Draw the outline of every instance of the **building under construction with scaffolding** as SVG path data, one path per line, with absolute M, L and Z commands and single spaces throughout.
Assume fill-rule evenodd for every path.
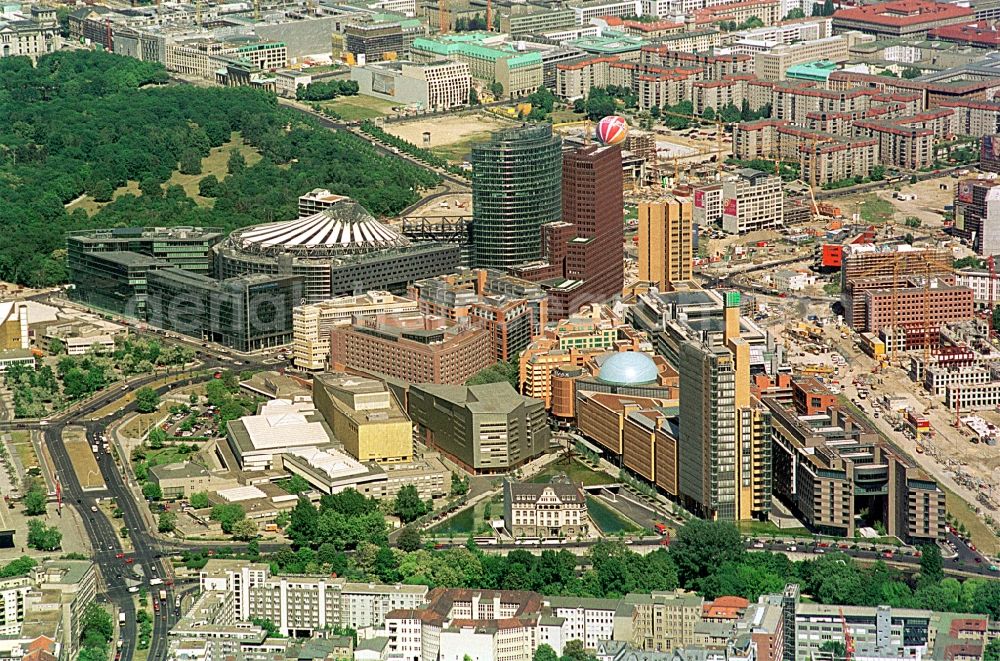
M 972 318 L 973 298 L 971 288 L 957 287 L 950 251 L 945 249 L 915 248 L 906 244 L 892 245 L 845 245 L 841 275 L 841 303 L 844 309 L 844 322 L 859 332 L 877 333 L 893 326 L 919 329 L 921 336 L 926 328 L 935 328 L 943 323 Z M 930 312 L 932 323 L 924 323 L 924 307 L 944 306 Z M 927 305 L 918 292 L 928 292 Z M 954 290 L 954 296 L 944 296 L 945 290 Z

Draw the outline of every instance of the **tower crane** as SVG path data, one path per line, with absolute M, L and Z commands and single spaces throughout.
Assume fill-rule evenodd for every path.
M 845 652 L 844 661 L 853 661 L 855 650 L 855 645 L 854 640 L 847 623 L 843 608 L 841 607 L 839 611 L 844 638 Z
M 997 283 L 997 274 L 994 256 L 990 255 L 987 260 L 989 272 L 989 287 L 988 298 L 987 319 L 991 336 L 996 334 L 997 330 L 994 326 L 993 319 L 995 300 L 995 294 Z

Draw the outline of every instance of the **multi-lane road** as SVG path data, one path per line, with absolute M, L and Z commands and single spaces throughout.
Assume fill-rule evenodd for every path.
M 122 639 L 121 661 L 132 661 L 138 639 L 135 607 L 129 585 L 144 584 L 155 601 L 160 588 L 167 592 L 167 599 L 153 615 L 153 630 L 148 657 L 152 661 L 166 658 L 167 631 L 175 623 L 173 586 L 164 584 L 149 588 L 150 578 L 168 579 L 167 568 L 161 559 L 182 550 L 204 548 L 199 544 L 163 541 L 153 535 L 133 492 L 129 488 L 111 453 L 100 451 L 96 457 L 105 485 L 103 490 L 83 490 L 62 439 L 66 426 L 77 425 L 85 427 L 89 443 L 95 443 L 109 425 L 135 410 L 135 401 L 126 403 L 111 413 L 97 418 L 97 412 L 122 398 L 126 391 L 116 386 L 69 413 L 56 414 L 46 421 L 31 423 L 0 423 L 0 428 L 35 429 L 41 431 L 53 463 L 54 475 L 60 485 L 64 506 L 75 508 L 93 549 L 92 558 L 99 568 L 105 587 L 104 595 L 126 616 L 118 635 Z M 133 549 L 125 552 L 118 529 L 120 522 L 109 520 L 100 509 L 93 511 L 98 498 L 112 498 L 122 512 L 121 525 L 127 528 Z M 128 384 L 127 392 L 152 384 L 164 377 L 163 373 L 137 378 Z M 193 374 L 185 378 L 157 388 L 160 393 L 207 378 L 203 375 Z M 210 372 L 223 364 L 208 354 L 200 368 Z M 247 361 L 249 368 L 263 367 L 261 362 Z

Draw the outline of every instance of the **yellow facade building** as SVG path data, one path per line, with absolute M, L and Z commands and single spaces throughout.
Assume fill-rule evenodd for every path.
M 335 438 L 342 443 L 347 452 L 361 462 L 394 463 L 410 462 L 413 457 L 413 426 L 410 419 L 384 383 L 374 379 L 339 373 L 326 373 L 315 376 L 313 391 L 314 403 L 332 430 Z

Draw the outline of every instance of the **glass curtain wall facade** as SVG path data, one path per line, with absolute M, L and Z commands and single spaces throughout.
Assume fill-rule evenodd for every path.
M 562 213 L 562 153 L 561 138 L 553 134 L 550 125 L 538 126 L 525 126 L 499 131 L 493 134 L 488 142 L 473 146 L 471 158 L 472 168 L 474 262 L 476 266 L 505 270 L 541 258 L 541 225 L 560 220 Z

